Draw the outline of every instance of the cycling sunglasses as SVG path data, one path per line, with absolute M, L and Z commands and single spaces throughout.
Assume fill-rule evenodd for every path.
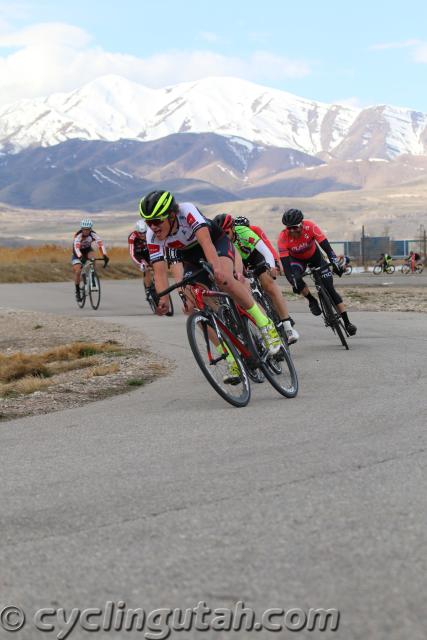
M 163 222 L 169 219 L 169 215 L 167 215 L 162 217 L 151 220 L 145 220 L 147 225 L 150 227 L 156 227 L 160 226 Z

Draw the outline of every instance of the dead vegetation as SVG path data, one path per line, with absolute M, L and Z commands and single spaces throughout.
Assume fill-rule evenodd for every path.
M 0 420 L 49 412 L 65 408 L 78 407 L 92 401 L 128 391 L 137 386 L 143 386 L 160 376 L 166 375 L 172 364 L 151 352 L 140 332 L 86 318 L 67 318 L 34 312 L 0 309 Z M 140 384 L 133 384 L 136 378 Z
M 8 247 L 0 247 L 0 283 L 41 282 L 53 282 L 66 281 L 72 279 L 71 258 L 71 247 L 66 247 L 50 244 L 39 246 L 30 246 L 14 248 Z M 111 279 L 138 278 L 140 274 L 131 261 L 127 247 L 114 247 L 107 250 L 111 261 L 106 269 L 100 268 L 101 278 Z

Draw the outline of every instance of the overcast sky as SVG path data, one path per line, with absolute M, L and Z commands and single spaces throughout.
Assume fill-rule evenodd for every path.
M 213 75 L 231 75 L 327 103 L 345 103 L 360 107 L 386 103 L 427 112 L 427 2 L 416 0 L 409 2 L 365 0 L 350 3 L 336 0 L 267 0 L 252 2 L 248 0 L 53 0 L 4 2 L 0 1 L 0 104 L 77 88 L 86 82 L 104 74 L 115 73 L 150 87 L 160 87 Z

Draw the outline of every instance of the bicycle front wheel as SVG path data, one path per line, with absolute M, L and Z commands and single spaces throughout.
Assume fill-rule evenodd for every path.
M 226 336 L 221 335 L 221 347 L 217 346 L 218 340 L 215 328 L 212 321 L 207 316 L 200 312 L 194 312 L 187 320 L 187 334 L 192 352 L 203 374 L 214 389 L 224 400 L 237 407 L 243 407 L 247 405 L 250 399 L 250 382 L 244 365 L 239 354 Z M 227 361 L 226 353 L 230 354 Z
M 391 275 L 392 274 L 395 272 L 395 267 L 394 265 L 390 265 L 386 267 L 386 270 L 387 274 Z
M 351 275 L 353 270 L 353 267 L 350 265 L 349 265 L 345 268 L 344 275 Z
M 350 350 L 346 338 L 346 334 L 343 322 L 339 315 L 339 313 L 330 297 L 324 290 L 319 290 L 319 299 L 322 310 L 327 326 L 330 326 L 333 332 L 337 334 L 342 345 L 346 350 Z
M 95 310 L 97 310 L 99 306 L 101 297 L 101 289 L 100 280 L 96 272 L 92 272 L 94 273 L 89 274 L 89 296 L 92 308 Z
M 409 274 L 411 270 L 411 269 L 410 265 L 406 264 L 403 264 L 401 267 L 401 272 L 404 274 Z
M 252 350 L 260 356 L 260 368 L 271 385 L 282 395 L 288 398 L 292 398 L 297 395 L 299 386 L 297 373 L 292 358 L 288 349 L 283 340 L 280 350 L 275 355 L 267 355 L 263 340 L 259 329 L 254 322 L 250 321 L 245 316 L 242 319 L 246 326 L 247 332 L 251 345 Z

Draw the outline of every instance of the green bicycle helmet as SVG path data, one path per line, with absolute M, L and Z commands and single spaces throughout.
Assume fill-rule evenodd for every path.
M 168 191 L 152 191 L 141 200 L 139 204 L 139 212 L 142 218 L 146 220 L 167 218 L 170 212 L 177 208 L 176 202 L 173 195 Z

